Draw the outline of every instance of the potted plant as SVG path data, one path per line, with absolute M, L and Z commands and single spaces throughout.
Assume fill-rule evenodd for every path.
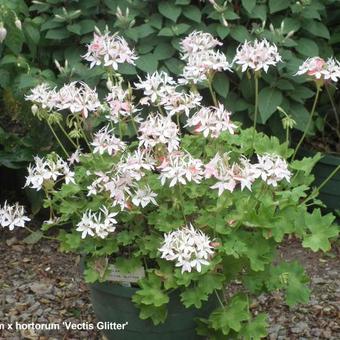
M 315 182 L 318 186 L 319 196 L 329 210 L 340 210 L 340 159 L 339 155 L 340 149 L 340 119 L 334 98 L 335 88 L 334 84 L 340 79 L 340 65 L 339 61 L 331 57 L 327 61 L 322 58 L 317 56 L 317 57 L 308 58 L 299 68 L 297 75 L 305 76 L 315 84 L 316 92 L 309 118 L 304 131 L 298 143 L 293 156 L 299 155 L 315 155 L 317 151 L 323 152 L 323 156 L 317 164 L 313 172 L 316 178 Z M 325 113 L 321 113 L 316 117 L 316 111 L 319 100 L 322 93 L 328 98 L 331 105 L 331 112 L 328 107 Z M 311 134 L 313 124 L 315 128 L 316 132 L 312 137 Z M 301 148 L 304 141 L 308 148 Z M 319 125 L 319 132 L 317 128 Z
M 332 225 L 334 218 L 331 213 L 323 217 L 319 209 L 307 210 L 316 200 L 309 190 L 313 179 L 311 172 L 320 155 L 288 162 L 293 150 L 273 137 L 257 132 L 255 128 L 243 129 L 231 119 L 231 114 L 217 99 L 211 85 L 216 72 L 231 71 L 231 66 L 223 53 L 214 48 L 222 44 L 208 33 L 193 32 L 181 42 L 183 53 L 181 57 L 186 63 L 182 76 L 176 80 L 163 71 L 148 75 L 132 85 L 125 83 L 117 72 L 118 64 L 125 62 L 132 64 L 137 57 L 120 36 L 96 32 L 84 58 L 94 67 L 105 67 L 108 94 L 100 100 L 96 91 L 84 83 L 70 83 L 57 90 L 45 84 L 35 87 L 27 98 L 33 102 L 32 111 L 49 125 L 65 157 L 54 153 L 37 158 L 27 171 L 26 186 L 46 192 L 45 207 L 50 209 L 50 220 L 44 223 L 43 230 L 59 226 L 60 249 L 83 255 L 85 280 L 91 284 L 93 305 L 102 329 L 110 339 L 163 339 L 233 338 L 256 339 L 266 336 L 267 321 L 264 314 L 253 315 L 250 309 L 251 297 L 255 294 L 281 289 L 285 292 L 287 305 L 306 302 L 309 294 L 308 278 L 298 262 L 275 262 L 275 250 L 288 234 L 300 238 L 303 246 L 314 251 L 327 251 L 331 247 L 329 239 L 337 236 L 339 230 Z M 256 41 L 239 47 L 234 61 L 257 80 L 270 67 L 281 61 L 277 48 L 266 41 Z M 22 226 L 26 223 L 23 207 L 6 205 L 0 209 L 0 221 L 3 226 Z M 225 294 L 226 287 L 236 280 L 242 284 L 232 297 Z M 75 152 L 70 154 L 55 130 L 57 125 L 64 134 L 69 147 L 74 146 Z M 255 106 L 256 117 L 258 99 Z

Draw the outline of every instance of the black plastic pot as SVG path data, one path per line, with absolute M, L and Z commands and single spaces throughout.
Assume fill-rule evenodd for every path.
M 340 209 L 340 170 L 338 173 L 330 179 L 330 180 L 325 186 L 321 188 L 319 196 L 320 200 L 327 206 L 328 211 L 336 210 Z M 315 177 L 314 185 L 317 186 L 321 184 L 335 169 L 340 163 L 340 157 L 328 154 L 324 154 L 324 156 L 316 165 L 313 170 L 313 173 Z M 300 157 L 312 157 L 317 153 L 311 150 L 300 149 L 299 154 Z
M 175 292 L 171 294 L 168 306 L 168 314 L 166 322 L 160 325 L 154 326 L 151 320 L 141 320 L 139 317 L 139 310 L 131 300 L 132 295 L 136 292 L 137 288 L 133 288 L 125 287 L 107 282 L 90 285 L 92 303 L 98 322 L 101 322 L 127 324 L 123 330 L 106 329 L 102 331 L 109 340 L 117 339 L 122 340 L 190 340 L 204 339 L 195 334 L 196 323 L 194 319 L 197 317 L 207 317 L 213 309 L 217 308 L 217 302 L 214 296 L 200 309 L 190 308 L 186 309 L 180 301 L 179 294 Z M 100 323 L 100 326 L 104 325 Z

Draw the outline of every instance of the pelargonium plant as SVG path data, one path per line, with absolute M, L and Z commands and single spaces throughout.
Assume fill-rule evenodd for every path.
M 232 66 L 221 51 L 214 50 L 222 44 L 207 33 L 194 32 L 181 42 L 183 53 L 181 57 L 186 63 L 182 76 L 176 79 L 161 71 L 141 77 L 136 84 L 128 84 L 117 72 L 117 64 L 125 62 L 133 64 L 137 56 L 121 37 L 97 32 L 84 57 L 92 67 L 105 67 L 108 94 L 97 94 L 96 90 L 81 82 L 66 84 L 59 89 L 43 84 L 34 89 L 26 98 L 32 102 L 32 111 L 41 119 L 46 120 L 61 147 L 62 155 L 53 153 L 43 157 L 36 157 L 28 172 L 26 186 L 46 192 L 45 207 L 50 209 L 50 218 L 43 226 L 43 230 L 58 226 L 61 249 L 82 254 L 86 260 L 84 274 L 87 282 L 104 281 L 109 277 L 112 263 L 122 272 L 130 272 L 143 266 L 145 275 L 139 282 L 139 289 L 133 297 L 142 319 L 151 318 L 156 325 L 166 320 L 170 292 L 177 290 L 185 307 L 201 308 L 211 295 L 218 299 L 219 305 L 207 318 L 199 320 L 198 333 L 214 339 L 230 337 L 253 339 L 265 336 L 267 323 L 265 314 L 253 315 L 250 308 L 250 300 L 255 294 L 282 289 L 285 293 L 287 306 L 306 302 L 309 294 L 308 279 L 302 267 L 296 262 L 277 262 L 275 249 L 290 234 L 302 241 L 302 246 L 315 252 L 330 250 L 330 239 L 338 234 L 332 214 L 322 216 L 320 209 L 311 210 L 318 202 L 310 189 L 313 178 L 310 171 L 321 156 L 290 161 L 293 151 L 286 142 L 282 144 L 274 137 L 269 137 L 253 128 L 243 129 L 224 104 L 217 102 L 211 83 L 216 72 L 231 72 Z M 255 76 L 282 61 L 277 49 L 265 41 L 247 42 L 237 50 L 234 62 L 254 72 Z M 1 223 L 11 228 L 24 226 L 23 208 L 10 208 L 6 203 L 0 211 Z M 242 283 L 234 296 L 228 296 L 224 291 L 235 281 Z M 211 91 L 211 97 L 206 96 L 205 88 Z

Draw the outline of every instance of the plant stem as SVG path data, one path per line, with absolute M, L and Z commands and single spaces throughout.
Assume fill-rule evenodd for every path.
M 289 145 L 289 129 L 287 126 L 286 131 L 286 137 L 287 151 L 288 153 Z
M 184 211 L 184 202 L 182 193 L 180 184 L 178 182 L 177 187 L 178 197 L 180 201 L 180 205 L 182 214 L 185 222 L 186 224 L 186 217 Z
M 325 86 L 326 90 L 332 106 L 336 122 L 336 128 L 335 130 L 339 139 L 340 139 L 340 121 L 338 115 L 338 114 L 334 100 L 329 91 L 329 89 L 327 85 Z
M 180 131 L 180 126 L 181 128 L 180 122 L 180 118 L 179 113 L 176 113 L 176 118 L 179 131 Z
M 133 117 L 132 116 L 131 120 L 133 127 L 136 133 L 136 137 L 137 136 L 139 135 L 137 126 L 135 121 Z
M 316 190 L 317 190 L 318 193 L 321 189 L 322 188 L 326 185 L 331 178 L 336 175 L 336 174 L 340 169 L 340 165 L 338 165 L 331 173 L 319 186 Z
M 217 298 L 222 308 L 224 308 L 224 305 L 216 289 L 214 291 Z
M 258 77 L 259 79 L 258 73 L 255 72 L 254 76 L 255 82 L 255 108 L 254 117 L 253 130 L 252 147 L 253 148 L 254 148 L 254 144 L 255 138 L 256 128 L 258 112 L 258 106 L 259 88 L 259 84 Z
M 61 130 L 70 142 L 75 148 L 79 148 L 78 147 L 74 141 L 73 141 L 65 130 L 60 122 L 57 122 L 58 125 Z
M 214 105 L 215 106 L 217 107 L 218 106 L 218 102 L 216 96 L 216 95 L 212 87 L 213 76 L 212 76 L 208 78 L 208 85 L 210 93 L 211 94 Z
M 306 127 L 302 136 L 296 148 L 292 157 L 292 160 L 294 160 L 297 153 L 309 130 L 311 124 L 318 100 L 321 89 L 321 86 L 317 85 L 317 90 L 312 108 L 311 112 L 310 113 L 309 119 L 307 123 Z
M 53 240 L 58 240 L 58 238 L 45 236 L 46 235 L 42 235 L 42 238 Z M 31 233 L 35 233 L 35 231 L 26 226 L 24 228 L 30 232 Z
M 81 124 L 81 122 L 78 115 L 76 113 L 76 118 L 78 126 L 78 127 L 82 133 L 84 139 L 90 151 L 92 150 L 92 149 L 88 140 L 86 136 L 85 132 L 82 127 Z
M 47 123 L 53 134 L 61 148 L 65 154 L 67 158 L 69 158 L 69 154 L 68 153 L 61 142 L 59 138 L 55 132 L 52 126 L 48 121 L 47 119 Z

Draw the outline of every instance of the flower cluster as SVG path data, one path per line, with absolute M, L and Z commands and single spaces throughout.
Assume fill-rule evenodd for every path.
M 95 33 L 92 42 L 88 46 L 88 51 L 83 57 L 86 61 L 90 62 L 90 68 L 99 65 L 103 65 L 107 67 L 111 67 L 115 70 L 117 70 L 120 63 L 125 63 L 134 64 L 134 62 L 137 58 L 134 51 L 130 49 L 125 39 L 115 34 L 113 35 L 108 32 L 104 34 L 99 33 Z
M 277 155 L 266 154 L 262 156 L 258 156 L 258 162 L 256 165 L 257 169 L 260 170 L 261 175 L 261 179 L 265 181 L 269 185 L 276 187 L 281 180 L 285 179 L 289 182 L 290 181 L 291 173 L 288 169 L 288 165 L 286 161 Z
M 168 96 L 163 97 L 160 104 L 163 105 L 166 111 L 167 115 L 171 116 L 180 114 L 184 113 L 188 117 L 190 114 L 191 110 L 193 110 L 201 105 L 202 96 L 198 93 L 191 92 L 187 93 L 183 92 L 175 92 Z
M 162 99 L 166 98 L 174 92 L 176 83 L 172 77 L 170 77 L 165 71 L 159 72 L 157 71 L 152 74 L 147 74 L 145 81 L 139 78 L 139 82 L 135 84 L 136 89 L 143 90 L 144 96 L 140 101 L 142 105 L 147 105 L 150 103 L 155 104 L 159 104 Z
M 184 184 L 193 181 L 199 184 L 203 177 L 203 164 L 201 160 L 193 158 L 189 153 L 185 153 L 180 151 L 175 151 L 177 152 L 170 153 L 167 158 L 164 159 L 162 163 L 158 168 L 161 172 L 160 177 L 161 184 L 164 185 L 167 180 L 170 180 L 169 187 L 172 187 L 178 183 Z
M 116 213 L 109 212 L 107 208 L 104 206 L 101 207 L 99 212 L 92 212 L 91 210 L 87 210 L 83 215 L 80 222 L 77 224 L 77 228 L 76 230 L 82 233 L 83 240 L 87 235 L 93 236 L 97 236 L 103 239 L 107 237 L 109 233 L 114 232 L 116 228 L 114 225 L 118 223 L 114 217 L 118 214 Z
M 72 83 L 66 84 L 58 90 L 50 88 L 48 84 L 41 84 L 31 90 L 31 94 L 26 96 L 25 99 L 34 102 L 32 103 L 39 104 L 43 109 L 52 110 L 68 110 L 73 113 L 81 113 L 85 119 L 88 117 L 88 113 L 95 111 L 100 108 L 101 105 L 99 101 L 97 92 L 89 87 L 85 82 L 73 82 Z
M 213 73 L 217 71 L 223 71 L 227 70 L 231 71 L 231 66 L 222 52 L 213 50 L 215 46 L 223 45 L 210 34 L 197 31 L 195 31 L 181 41 L 182 54 L 182 58 L 186 63 L 183 70 L 182 79 L 180 79 L 180 83 L 186 84 L 191 82 L 195 84 L 204 81 L 208 79 L 210 73 Z
M 331 80 L 336 83 L 340 77 L 340 62 L 334 58 L 330 58 L 326 61 L 319 57 L 312 57 L 314 58 L 309 58 L 300 66 L 298 71 L 295 75 L 303 75 L 305 74 L 318 80 L 320 79 L 327 80 Z
M 30 218 L 26 217 L 24 207 L 20 205 L 17 203 L 14 205 L 9 205 L 6 201 L 3 206 L 0 206 L 0 225 L 3 227 L 8 227 L 11 231 L 16 227 L 24 227 L 26 222 L 30 221 Z
M 228 131 L 230 134 L 234 134 L 235 130 L 237 126 L 231 122 L 230 118 L 231 112 L 225 110 L 223 104 L 219 104 L 218 107 L 203 107 L 190 118 L 188 120 L 186 126 L 194 127 L 194 131 L 199 133 L 203 133 L 204 137 L 208 137 L 209 135 L 213 138 L 218 138 L 220 134 L 224 131 Z
M 246 157 L 241 157 L 239 163 L 230 164 L 228 154 L 221 155 L 217 153 L 214 158 L 207 164 L 205 166 L 204 175 L 206 179 L 213 177 L 217 179 L 217 182 L 210 187 L 213 189 L 218 189 L 218 195 L 220 196 L 226 190 L 233 192 L 239 183 L 242 191 L 245 188 L 251 190 L 252 185 L 256 179 L 260 178 L 268 184 L 276 187 L 279 182 L 285 179 L 289 182 L 290 181 L 291 173 L 288 169 L 286 161 L 279 156 L 266 154 L 262 156 L 258 156 L 258 163 L 252 164 Z
M 93 153 L 98 153 L 101 155 L 105 153 L 105 152 L 109 154 L 110 155 L 114 155 L 118 152 L 124 150 L 126 146 L 127 145 L 118 138 L 113 135 L 113 130 L 110 130 L 109 126 L 105 126 L 107 127 L 104 127 L 100 130 L 94 135 L 93 142 L 91 143 L 94 147 Z
M 278 62 L 282 61 L 281 57 L 275 44 L 271 44 L 265 39 L 261 40 L 256 40 L 253 42 L 244 41 L 246 42 L 239 46 L 236 52 L 236 55 L 233 62 L 237 64 L 242 65 L 242 72 L 245 72 L 248 68 L 259 72 L 262 68 L 267 73 L 270 65 L 275 66 Z
M 164 235 L 164 242 L 159 250 L 161 253 L 161 257 L 169 261 L 176 261 L 176 267 L 182 267 L 181 272 L 191 272 L 194 268 L 200 273 L 202 265 L 209 265 L 209 259 L 213 252 L 213 247 L 210 245 L 211 241 L 208 236 L 199 230 L 196 230 L 191 224 L 183 228 Z
M 51 89 L 51 88 L 48 84 L 44 83 L 43 84 L 37 85 L 35 88 L 31 89 L 31 93 L 30 94 L 25 96 L 25 99 L 41 106 L 43 108 L 41 109 L 46 109 L 50 111 L 55 107 L 55 103 L 56 93 L 55 89 Z
M 155 162 L 146 151 L 137 150 L 133 153 L 129 153 L 123 154 L 120 160 L 114 168 L 109 173 L 95 172 L 96 179 L 88 187 L 88 196 L 93 196 L 103 192 L 108 192 L 110 197 L 112 198 L 112 207 L 119 206 L 123 210 L 130 207 L 130 202 L 131 196 L 134 204 L 136 205 L 143 204 L 147 201 L 155 204 L 154 199 L 154 195 L 147 186 L 136 190 L 137 183 L 144 177 L 146 171 L 153 171 Z M 142 191 L 147 196 L 142 199 Z
M 151 203 L 155 205 L 158 205 L 155 199 L 157 196 L 157 194 L 153 192 L 149 186 L 145 185 L 144 187 L 139 188 L 138 186 L 137 191 L 136 189 L 132 198 L 132 202 L 135 206 L 139 206 L 139 205 L 143 208 L 144 208 L 149 204 Z
M 130 95 L 129 90 L 124 90 L 120 85 L 110 86 L 110 92 L 106 98 L 106 102 L 108 103 L 109 109 L 109 114 L 105 116 L 109 120 L 117 124 L 121 118 L 121 117 L 125 118 L 126 117 L 131 117 L 133 113 L 135 113 L 138 111 L 130 99 Z M 134 119 L 136 120 L 136 116 Z
M 139 128 L 140 136 L 139 134 L 140 147 L 143 147 L 147 149 L 155 147 L 158 144 L 162 144 L 166 146 L 169 152 L 171 152 L 178 149 L 179 145 L 179 135 L 178 137 L 179 130 L 177 125 L 173 121 L 172 123 L 171 117 L 167 116 L 165 117 L 159 114 L 155 115 L 150 114 L 144 122 L 142 122 Z
M 32 167 L 31 163 L 28 168 L 28 175 L 26 179 L 25 187 L 30 187 L 38 191 L 42 189 L 43 185 L 48 181 L 55 182 L 59 177 L 63 176 L 66 184 L 70 183 L 74 183 L 74 172 L 70 170 L 70 168 L 68 164 L 58 156 L 54 159 L 46 159 L 36 156 L 34 159 L 35 164 Z

